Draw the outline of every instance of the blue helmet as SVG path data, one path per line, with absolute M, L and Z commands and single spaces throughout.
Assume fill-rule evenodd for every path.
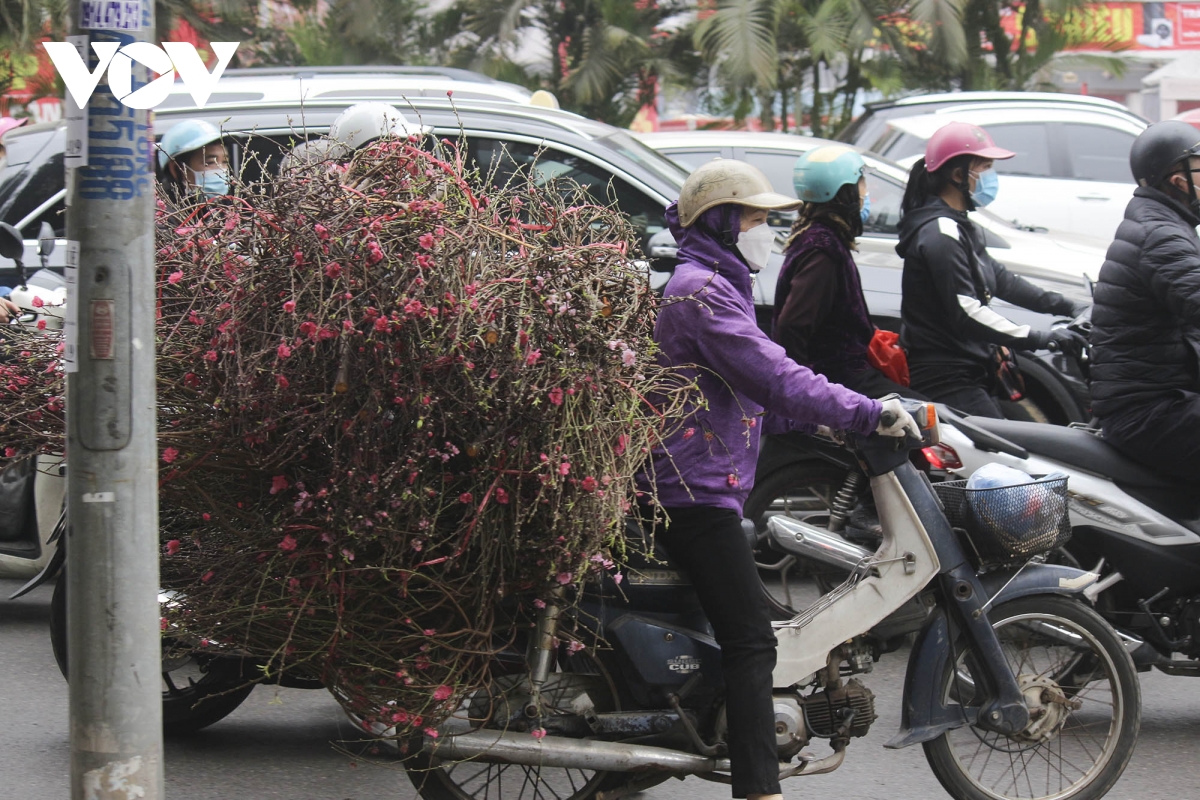
M 178 123 L 165 134 L 158 145 L 158 162 L 160 168 L 165 168 L 169 160 L 182 154 L 190 152 L 222 139 L 221 131 L 214 125 L 204 120 L 190 119 Z
M 865 170 L 865 162 L 856 150 L 844 145 L 829 144 L 817 147 L 803 154 L 796 162 L 793 175 L 794 188 L 799 199 L 805 202 L 821 203 L 831 201 L 843 185 L 858 183 Z

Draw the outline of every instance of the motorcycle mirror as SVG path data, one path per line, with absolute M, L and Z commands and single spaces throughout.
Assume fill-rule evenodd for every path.
M 43 221 L 40 228 L 39 234 L 38 255 L 44 259 L 48 257 L 55 249 L 56 239 L 53 227 L 47 222 Z
M 21 234 L 15 227 L 8 223 L 0 222 L 0 255 L 19 263 L 24 255 L 24 243 Z

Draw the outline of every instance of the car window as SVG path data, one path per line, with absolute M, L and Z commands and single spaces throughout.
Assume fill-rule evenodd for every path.
M 625 132 L 618 131 L 598 140 L 598 143 L 612 149 L 668 182 L 674 188 L 678 189 L 687 178 L 689 170 L 684 170 L 675 162 Z
M 10 137 L 6 142 L 8 151 L 9 165 L 0 176 L 0 219 L 14 226 L 56 197 L 64 189 L 64 166 L 62 149 L 65 142 L 65 128 L 55 127 L 36 133 Z M 60 236 L 65 231 L 64 202 L 56 200 L 23 227 L 22 234 L 28 238 L 36 238 L 42 221 L 48 221 Z
M 1132 134 L 1104 126 L 1078 123 L 1064 123 L 1063 128 L 1075 179 L 1134 184 L 1129 165 L 1129 153 L 1136 136 Z
M 1039 177 L 1052 177 L 1049 149 L 1049 130 L 1047 125 L 1040 123 L 1027 124 L 1000 124 L 987 126 L 987 130 L 997 145 L 1016 154 L 1012 159 L 995 161 L 995 168 L 999 174 Z
M 758 151 L 746 149 L 743 155 L 745 161 L 761 170 L 767 177 L 775 191 L 793 198 L 797 196 L 794 188 L 793 177 L 795 164 L 801 154 L 797 152 L 780 152 Z
M 867 149 L 885 156 L 893 161 L 907 163 L 906 159 L 916 159 L 924 156 L 926 141 L 920 137 L 913 134 L 893 129 L 887 128 L 879 139 Z
M 619 177 L 596 165 L 577 156 L 553 148 L 525 143 L 473 137 L 469 143 L 469 154 L 478 165 L 484 176 L 490 176 L 494 185 L 503 185 L 511 180 L 530 177 L 537 186 L 552 189 L 556 181 L 567 179 L 576 183 L 597 203 L 607 205 L 615 203 L 619 210 L 627 215 L 641 240 L 642 249 L 646 251 L 649 237 L 665 228 L 665 206 Z
M 898 225 L 902 201 L 905 189 L 904 185 L 868 169 L 866 178 L 871 205 L 871 213 L 863 227 L 865 233 L 892 236 L 898 236 Z
M 709 161 L 722 156 L 722 148 L 715 147 L 711 148 L 673 149 L 665 154 L 676 163 L 685 165 L 690 171 Z

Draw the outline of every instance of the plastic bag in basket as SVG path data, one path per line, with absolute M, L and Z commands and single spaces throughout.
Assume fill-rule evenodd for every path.
M 972 511 L 977 519 L 999 522 L 1007 533 L 1018 538 L 1033 536 L 1055 528 L 1065 512 L 1065 497 L 1049 492 L 1030 492 L 1024 487 L 1030 484 L 1059 480 L 1067 476 L 1055 472 L 1037 480 L 1023 471 L 991 462 L 981 467 L 972 474 L 966 485 L 967 490 L 998 489 L 1011 486 L 1011 491 L 967 492 Z

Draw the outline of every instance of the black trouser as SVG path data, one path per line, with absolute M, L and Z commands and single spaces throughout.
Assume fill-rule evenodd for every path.
M 1131 458 L 1144 464 L 1153 472 L 1200 486 L 1200 394 L 1180 391 L 1166 398 L 1131 407 L 1118 414 L 1107 416 L 1101 419 L 1105 439 Z
M 726 697 L 733 798 L 743 798 L 751 794 L 775 794 L 780 792 L 778 755 L 775 741 L 772 674 L 776 663 L 776 638 L 770 623 L 771 615 L 749 542 L 742 531 L 740 515 L 729 509 L 702 506 L 683 508 L 665 508 L 670 523 L 657 531 L 657 540 L 664 545 L 671 560 L 688 573 L 721 648 Z
M 991 378 L 985 365 L 945 363 L 915 363 L 910 360 L 910 376 L 913 387 L 937 402 L 943 403 L 965 414 L 1003 419 L 1004 415 L 990 389 Z

